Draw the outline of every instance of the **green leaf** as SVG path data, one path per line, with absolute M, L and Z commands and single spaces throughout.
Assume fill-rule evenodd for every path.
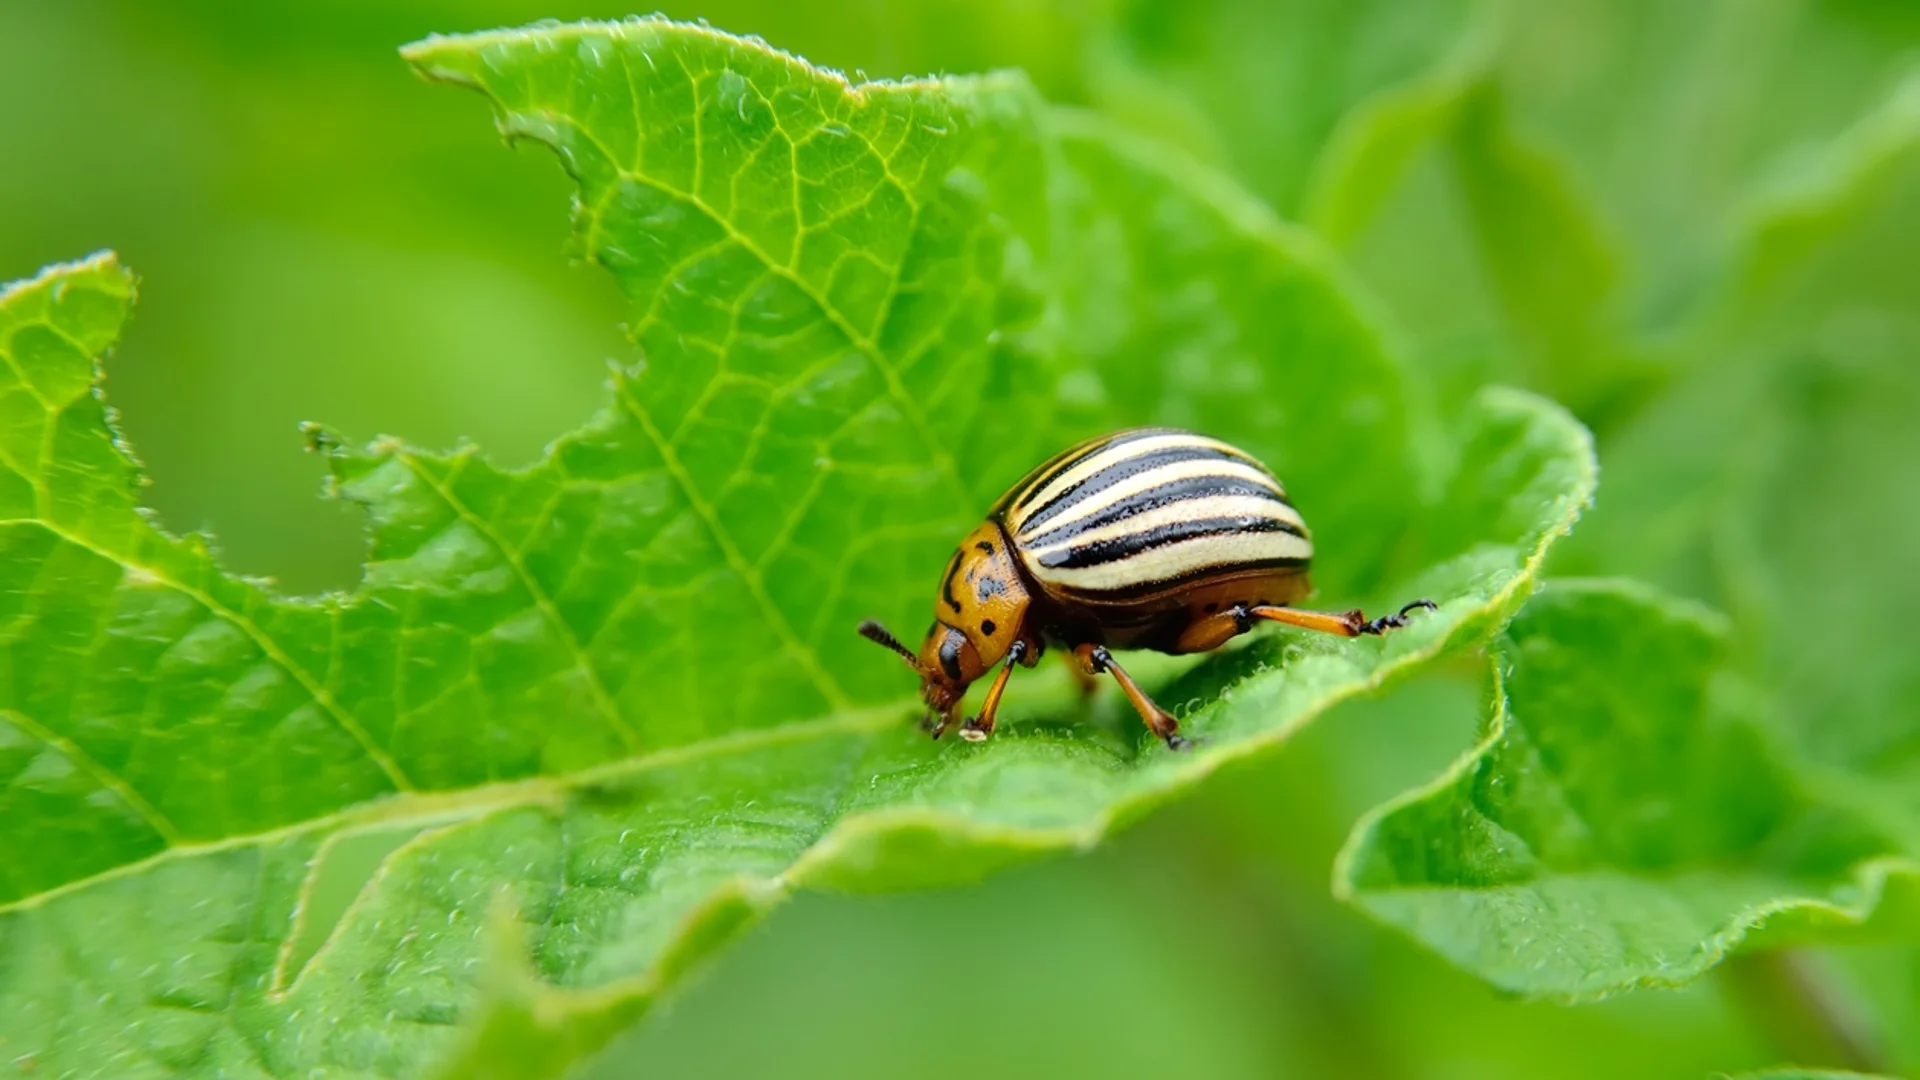
M 1501 988 L 1530 995 L 1582 1000 L 1636 986 L 1688 982 L 1736 949 L 1875 932 L 1908 935 L 1920 932 L 1920 861 L 1882 826 L 1865 800 L 1799 775 L 1784 762 L 1755 719 L 1759 699 L 1728 667 L 1726 626 L 1705 610 L 1625 583 L 1558 581 L 1542 592 L 1506 630 L 1495 662 L 1492 715 L 1482 743 L 1435 783 L 1378 808 L 1357 825 L 1334 871 L 1337 893 Z
M 1900 183 L 1905 169 L 1920 151 L 1920 69 L 1914 70 L 1881 103 L 1790 178 L 1782 179 L 1756 199 L 1744 229 L 1744 248 L 1735 266 L 1740 276 L 1729 304 L 1739 313 L 1772 297 L 1795 272 L 1816 264 L 1820 253 L 1841 239 Z
M 1476 83 L 1485 78 L 1489 46 L 1486 33 L 1464 35 L 1451 54 L 1421 75 L 1381 89 L 1354 103 L 1342 116 L 1315 157 L 1302 201 L 1301 220 L 1331 242 L 1344 246 L 1354 243 L 1398 190 L 1421 156 L 1445 140 L 1456 125 L 1461 104 Z
M 1461 307 L 1452 294 L 1468 290 L 1493 319 L 1471 326 L 1471 348 L 1496 353 L 1492 378 L 1524 379 L 1587 417 L 1606 421 L 1650 391 L 1658 373 L 1623 340 L 1622 256 L 1607 217 L 1556 148 L 1521 134 L 1508 106 L 1500 60 L 1518 19 L 1495 5 L 1259 4 L 1167 5 L 1148 1 L 1122 6 L 1107 66 L 1094 65 L 1096 97 L 1111 111 L 1153 131 L 1173 130 L 1330 240 L 1361 251 L 1361 265 L 1429 348 L 1460 332 Z M 1425 162 L 1443 162 L 1446 205 L 1371 236 L 1377 218 Z M 1437 283 L 1430 223 L 1435 216 L 1459 223 L 1458 254 L 1470 268 L 1463 279 Z M 1447 371 L 1450 382 L 1474 377 Z
M 795 888 L 889 890 L 965 881 L 1045 853 L 1083 848 L 1233 760 L 1273 746 L 1335 702 L 1373 689 L 1493 630 L 1529 594 L 1543 554 L 1590 500 L 1594 469 L 1587 434 L 1560 409 L 1521 392 L 1489 391 L 1464 418 L 1450 469 L 1415 464 L 1431 419 L 1326 253 L 1217 178 L 1078 114 L 1050 110 L 1016 77 L 857 85 L 743 38 L 653 20 L 430 40 L 407 51 L 420 71 L 486 91 L 508 135 L 546 142 L 578 181 L 577 243 L 622 286 L 641 363 L 614 370 L 609 407 L 525 470 L 502 471 L 470 447 L 432 454 L 386 438 L 361 448 L 314 427 L 339 493 L 368 509 L 372 558 L 354 594 L 295 600 L 222 573 L 200 539 L 171 539 L 136 507 L 137 476 L 100 397 L 97 359 L 117 336 L 132 289 L 110 257 L 51 270 L 0 299 L 0 401 L 12 621 L 0 707 L 0 833 L 17 856 L 0 882 L 0 1051 L 49 1075 L 418 1075 L 440 1059 L 454 1075 L 551 1075 L 603 1042 L 688 970 Z M 1205 747 L 1168 755 L 1111 699 L 1087 715 L 1059 677 L 1021 676 L 1001 735 L 985 746 L 933 744 L 911 730 L 907 673 L 851 633 L 865 614 L 914 624 L 945 555 L 1007 481 L 1070 437 L 1143 420 L 1202 426 L 1272 460 L 1316 525 L 1327 590 L 1344 601 L 1392 580 L 1431 591 L 1441 610 L 1383 641 L 1303 641 L 1281 632 L 1154 678 Z
M 1594 201 L 1583 192 L 1567 165 L 1547 148 L 1517 134 L 1509 117 L 1505 94 L 1496 82 L 1484 79 L 1466 90 L 1447 147 L 1454 186 L 1464 206 L 1477 250 L 1530 383 L 1559 398 L 1600 426 L 1646 391 L 1655 374 L 1630 354 L 1617 322 L 1622 259 Z
M 1094 101 L 1136 126 L 1178 140 L 1228 168 L 1289 217 L 1344 194 L 1330 190 L 1319 161 L 1330 145 L 1371 141 L 1351 131 L 1350 113 L 1378 106 L 1396 121 L 1435 67 L 1446 65 L 1472 21 L 1476 4 L 1467 0 L 1412 5 L 1378 2 L 1207 0 L 1203 3 L 1127 0 L 1115 6 L 1110 34 L 1100 40 L 1089 73 Z
M 1900 625 L 1920 600 L 1911 554 L 1920 539 L 1920 510 L 1909 495 L 1920 482 L 1920 438 L 1911 419 L 1920 405 L 1920 376 L 1911 360 L 1920 344 L 1911 286 L 1920 268 L 1906 239 L 1920 223 L 1920 169 L 1910 80 L 1853 130 L 1831 141 L 1807 175 L 1821 179 L 1780 191 L 1751 213 L 1745 261 L 1683 379 L 1609 444 L 1609 495 L 1565 557 L 1581 573 L 1630 573 L 1730 610 L 1737 622 L 1739 654 L 1779 703 L 1773 719 L 1799 750 L 1888 790 L 1920 824 L 1920 803 L 1905 795 L 1920 772 L 1920 683 L 1903 636 L 1876 629 Z
M 1910 4 L 1831 4 L 1791 0 L 1760 8 L 1735 0 L 1676 5 L 1653 0 L 1571 0 L 1558 6 L 1508 5 L 1512 32 L 1500 68 L 1526 128 L 1551 138 L 1617 227 L 1636 270 L 1627 300 L 1637 322 L 1669 327 L 1694 314 L 1739 247 L 1747 200 L 1802 167 L 1806 153 L 1854 123 L 1910 71 L 1920 25 Z
M 1378 285 L 1429 351 L 1443 385 L 1473 384 L 1491 378 L 1522 380 L 1567 403 L 1602 431 L 1641 402 L 1658 384 L 1661 371 L 1628 340 L 1620 307 L 1626 267 L 1613 228 L 1561 153 L 1521 129 L 1495 66 L 1490 31 L 1466 40 L 1455 56 L 1423 78 L 1358 106 L 1323 159 L 1308 221 L 1353 251 L 1364 277 Z M 1418 197 L 1424 163 L 1430 202 L 1411 212 L 1402 204 Z M 1457 262 L 1462 272 L 1435 269 L 1438 257 Z

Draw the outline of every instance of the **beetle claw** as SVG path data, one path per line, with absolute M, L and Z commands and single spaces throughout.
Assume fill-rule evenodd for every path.
M 1408 626 L 1408 614 L 1416 609 L 1437 610 L 1438 606 L 1432 601 L 1424 598 L 1405 605 L 1395 614 L 1382 616 L 1367 622 L 1362 622 L 1356 629 L 1357 634 L 1380 635 L 1389 629 L 1396 629 Z M 1359 612 L 1351 613 L 1357 617 Z

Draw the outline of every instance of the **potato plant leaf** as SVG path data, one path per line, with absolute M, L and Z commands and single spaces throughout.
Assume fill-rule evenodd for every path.
M 1484 20 L 1474 3 L 1458 0 L 1412 5 L 1363 0 L 1336 4 L 1310 0 L 1220 0 L 1123 0 L 1112 5 L 1109 28 L 1088 71 L 1093 96 L 1107 111 L 1139 127 L 1176 137 L 1234 172 L 1284 215 L 1297 216 L 1318 197 L 1335 196 L 1318 177 L 1328 142 L 1352 141 L 1353 112 L 1369 112 L 1375 99 L 1396 96 L 1423 80 Z
M 1083 848 L 1233 759 L 1273 746 L 1320 712 L 1495 630 L 1531 590 L 1541 559 L 1590 499 L 1595 472 L 1586 431 L 1555 406 L 1521 392 L 1489 391 L 1450 426 L 1461 435 L 1445 470 L 1415 460 L 1432 420 L 1328 256 L 1223 181 L 1081 115 L 1050 109 L 1017 77 L 856 85 L 756 42 L 655 19 L 428 40 L 406 53 L 421 72 L 486 92 L 507 134 L 546 142 L 579 183 L 576 241 L 626 292 L 639 362 L 615 365 L 608 408 L 524 470 L 500 470 L 470 447 L 441 454 L 310 429 L 340 495 L 366 508 L 373 532 L 365 580 L 352 594 L 295 600 L 222 572 L 202 539 L 169 537 L 137 506 L 138 471 L 104 407 L 100 367 L 133 298 L 129 276 L 108 256 L 51 269 L 0 296 L 0 440 L 8 636 L 0 708 L 0 1058 L 49 1076 L 545 1076 L 594 1050 L 689 969 L 794 888 L 888 890 L 964 881 L 1049 852 Z M 1141 421 L 1204 427 L 1273 461 L 1315 525 L 1331 601 L 1433 595 L 1441 610 L 1387 640 L 1305 640 L 1279 632 L 1154 678 L 1204 746 L 1169 755 L 1112 703 L 1077 707 L 1057 673 L 1016 679 L 1003 732 L 985 746 L 930 742 L 911 730 L 908 673 L 851 632 L 867 614 L 917 627 L 946 554 L 1005 482 L 1070 437 Z
M 1911 797 L 1920 769 L 1920 679 L 1907 638 L 1895 631 L 1920 601 L 1920 578 L 1909 571 L 1920 536 L 1920 507 L 1908 496 L 1920 483 L 1920 433 L 1910 420 L 1920 405 L 1920 324 L 1913 298 L 1920 262 L 1906 238 L 1920 227 L 1920 75 L 1901 81 L 1863 120 L 1828 142 L 1801 175 L 1750 209 L 1743 261 L 1727 273 L 1729 285 L 1684 378 L 1609 445 L 1609 497 L 1563 556 L 1580 573 L 1632 574 L 1733 613 L 1750 671 L 1778 700 L 1773 720 L 1804 755 L 1904 801 L 1913 834 L 1920 835 L 1920 801 Z M 1794 513 L 1778 514 L 1780 493 L 1791 491 Z
M 1759 698 L 1729 669 L 1725 626 L 1715 615 L 1640 586 L 1602 581 L 1559 581 L 1544 590 L 1506 630 L 1495 658 L 1492 720 L 1481 744 L 1434 784 L 1374 811 L 1357 826 L 1336 868 L 1336 892 L 1504 990 L 1578 1000 L 1637 986 L 1687 983 L 1735 949 L 1874 932 L 1910 937 L 1920 926 L 1920 863 L 1864 800 L 1799 775 L 1780 757 L 1756 718 Z
M 1490 47 L 1488 32 L 1463 34 L 1450 53 L 1421 75 L 1375 91 L 1350 105 L 1314 158 L 1300 209 L 1300 219 L 1322 237 L 1342 247 L 1354 244 L 1405 182 L 1408 171 L 1456 127 L 1463 101 L 1487 75 Z

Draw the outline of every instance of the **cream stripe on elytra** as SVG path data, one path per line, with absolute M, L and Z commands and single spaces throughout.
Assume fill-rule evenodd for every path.
M 1138 435 L 1124 447 L 1091 447 L 1084 459 L 1069 456 L 1061 463 L 1050 465 L 1043 478 L 1024 491 L 1003 520 L 1011 531 L 1036 530 L 1076 505 L 1133 476 L 1184 461 L 1203 460 L 1221 462 L 1244 461 L 1257 468 L 1259 464 L 1210 441 L 1195 437 L 1171 438 L 1156 433 L 1151 437 Z M 1284 502 L 1284 493 L 1274 496 Z
M 1201 477 L 1229 477 L 1248 481 L 1269 489 L 1277 496 L 1285 495 L 1278 483 L 1261 469 L 1238 461 L 1224 461 L 1217 459 L 1192 459 L 1172 462 L 1128 476 L 1092 494 L 1073 501 L 1069 507 L 1056 513 L 1037 526 L 1021 523 L 1017 538 L 1023 542 L 1049 531 L 1073 524 L 1100 513 L 1126 498 L 1175 481 Z
M 1187 448 L 1209 450 L 1238 457 L 1244 456 L 1217 441 L 1182 432 L 1164 432 L 1107 442 L 1090 449 L 1086 455 L 1063 462 L 1064 466 L 1021 495 L 1013 509 L 1018 512 L 1037 509 L 1062 492 L 1106 469 L 1130 459 L 1168 450 Z
M 1068 455 L 1017 501 L 1021 508 L 1036 507 L 1055 494 L 1128 459 L 1175 450 L 1203 450 L 1256 465 L 1261 463 L 1222 442 L 1180 430 L 1139 430 L 1091 446 L 1078 455 Z
M 1041 563 L 1052 554 L 1099 543 L 1146 535 L 1159 528 L 1183 522 L 1206 520 L 1237 520 L 1249 523 L 1265 519 L 1293 527 L 1297 519 L 1275 512 L 1288 509 L 1273 500 L 1254 496 L 1234 495 L 1230 496 L 1210 496 L 1186 499 L 1132 516 L 1114 523 L 1082 531 L 1062 542 L 1023 551 L 1032 561 Z M 1304 545 L 1304 538 L 1294 537 Z

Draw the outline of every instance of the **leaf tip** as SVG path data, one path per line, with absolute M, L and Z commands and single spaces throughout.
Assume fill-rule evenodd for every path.
M 118 302 L 122 322 L 135 297 L 137 277 L 119 261 L 117 253 L 110 249 L 102 249 L 78 259 L 46 265 L 29 278 L 0 285 L 0 307 L 42 290 L 56 303 L 64 300 L 73 288 L 82 287 L 101 293 Z
M 313 421 L 302 421 L 298 426 L 307 452 L 330 456 L 342 451 L 343 441 L 339 434 L 323 424 Z

